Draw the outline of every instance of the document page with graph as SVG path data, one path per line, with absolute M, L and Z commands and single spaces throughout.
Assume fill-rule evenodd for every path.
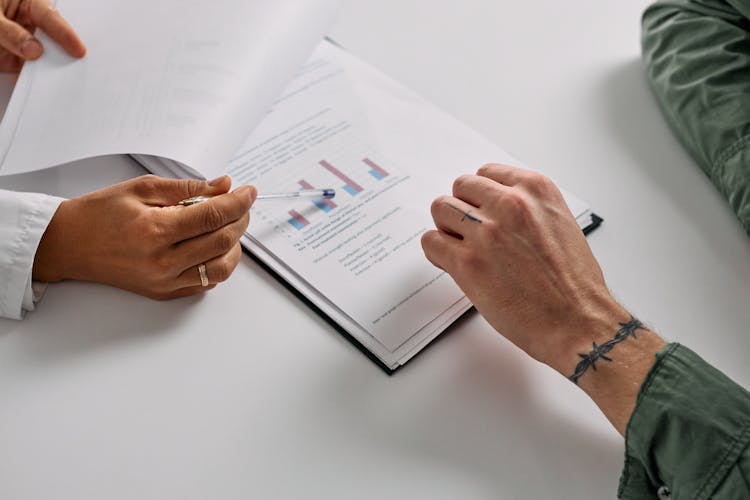
M 0 175 L 21 173 L 100 155 L 130 154 L 152 172 L 163 176 L 213 178 L 227 172 L 236 184 L 253 183 L 262 194 L 312 188 L 335 188 L 338 196 L 329 200 L 267 201 L 255 204 L 244 246 L 390 371 L 404 364 L 472 306 L 450 277 L 426 261 L 420 246 L 421 234 L 433 227 L 429 206 L 436 196 L 450 192 L 453 179 L 490 162 L 519 163 L 477 133 L 341 48 L 320 39 L 337 12 L 338 0 L 280 0 L 244 3 L 217 0 L 208 11 L 186 7 L 182 0 L 163 0 L 143 24 L 141 13 L 151 5 L 145 0 L 116 0 L 100 3 L 83 0 L 57 1 L 92 49 L 85 59 L 73 60 L 53 43 L 43 58 L 25 65 L 0 126 Z M 565 196 L 582 229 L 596 222 L 587 205 L 569 194 Z
M 453 179 L 488 162 L 518 162 L 471 130 L 335 45 L 324 41 L 230 163 L 228 171 L 236 184 L 253 183 L 261 193 L 317 188 L 336 188 L 337 196 L 330 200 L 267 201 L 254 207 L 245 246 L 328 315 L 391 370 L 404 363 L 471 306 L 449 276 L 433 266 L 423 256 L 419 237 L 433 226 L 429 209 L 432 198 L 450 191 Z M 591 219 L 586 204 L 567 194 L 568 203 L 583 227 Z

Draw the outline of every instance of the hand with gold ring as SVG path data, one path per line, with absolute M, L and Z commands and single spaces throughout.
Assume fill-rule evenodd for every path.
M 102 283 L 131 291 L 155 299 L 170 299 L 204 292 L 229 278 L 241 258 L 240 238 L 249 224 L 249 211 L 256 197 L 256 188 L 246 185 L 230 193 L 231 181 L 227 176 L 210 182 L 195 180 L 173 180 L 150 176 L 142 176 L 62 203 L 43 236 L 35 257 L 33 275 L 35 280 L 50 282 L 72 279 Z M 210 200 L 191 206 L 176 205 L 182 200 L 200 195 L 210 196 Z

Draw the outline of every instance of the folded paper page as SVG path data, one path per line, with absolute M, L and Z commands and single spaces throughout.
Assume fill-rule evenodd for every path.
M 322 37 L 335 13 L 336 0 L 263 0 L 248 2 L 213 0 L 209 3 L 192 0 L 110 0 L 103 2 L 84 0 L 58 0 L 57 4 L 88 46 L 87 57 L 75 61 L 40 32 L 47 53 L 39 60 L 25 65 L 0 128 L 0 174 L 11 174 L 49 167 L 86 157 L 123 153 L 139 153 L 163 156 L 191 166 L 196 174 L 211 176 L 225 164 Z

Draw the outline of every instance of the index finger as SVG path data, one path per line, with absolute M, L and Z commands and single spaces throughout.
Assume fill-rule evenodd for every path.
M 32 23 L 38 27 L 48 35 L 73 57 L 80 58 L 86 55 L 86 48 L 74 30 L 56 9 L 50 4 L 48 0 L 32 0 L 29 4 L 29 17 Z
M 506 186 L 512 187 L 522 182 L 531 171 L 509 165 L 499 164 L 488 164 L 483 166 L 477 171 L 477 175 L 479 176 L 488 178 Z
M 256 197 L 256 190 L 249 186 L 243 186 L 233 192 L 221 195 L 195 205 L 184 207 L 180 206 L 172 207 L 167 207 L 163 209 L 173 219 L 170 225 L 172 230 L 171 242 L 176 243 L 208 233 L 212 232 L 236 221 L 245 215 L 250 209 Z
M 479 208 L 496 198 L 503 191 L 509 188 L 487 177 L 476 175 L 463 175 L 455 180 L 453 186 L 453 196 Z

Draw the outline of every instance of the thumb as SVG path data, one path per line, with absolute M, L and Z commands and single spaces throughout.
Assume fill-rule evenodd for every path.
M 31 33 L 15 22 L 7 18 L 0 14 L 0 46 L 20 58 L 22 61 L 39 59 L 43 52 L 43 48 L 41 44 Z
M 227 193 L 231 187 L 231 179 L 226 175 L 210 181 L 191 179 L 168 179 L 150 175 L 146 175 L 133 180 L 133 187 L 136 194 L 148 205 L 161 206 L 170 206 L 178 204 L 182 200 L 198 196 L 216 196 Z

